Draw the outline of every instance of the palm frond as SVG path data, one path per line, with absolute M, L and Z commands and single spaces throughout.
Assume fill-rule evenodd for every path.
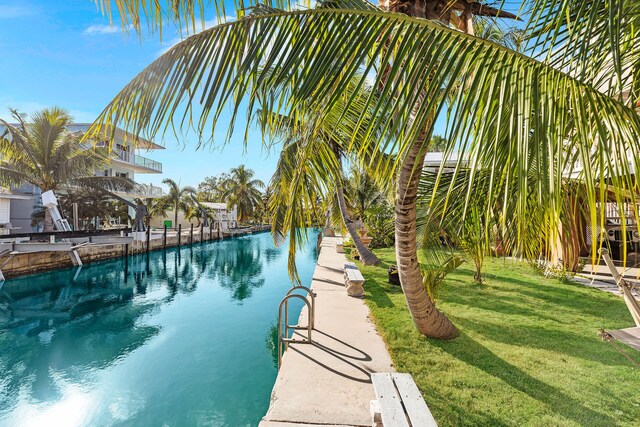
M 603 183 L 614 184 L 617 200 L 637 187 L 635 165 L 640 165 L 640 118 L 633 109 L 597 91 L 595 87 L 557 69 L 509 49 L 426 20 L 374 10 L 326 9 L 257 14 L 215 27 L 188 38 L 150 65 L 120 92 L 100 116 L 93 133 L 118 125 L 133 133 L 163 133 L 175 125 L 192 127 L 201 134 L 212 133 L 222 124 L 227 128 L 227 141 L 232 135 L 237 116 L 244 110 L 250 117 L 259 109 L 298 118 L 313 127 L 315 115 L 322 115 L 340 103 L 342 111 L 372 112 L 352 121 L 342 114 L 324 116 L 324 126 L 330 125 L 336 134 L 352 136 L 343 149 L 350 152 L 387 154 L 387 161 L 397 165 L 417 138 L 431 133 L 435 116 L 448 115 L 448 152 L 455 147 L 466 153 L 471 182 L 481 170 L 488 170 L 489 195 L 517 187 L 517 214 L 523 213 L 532 193 L 538 203 L 550 206 L 548 225 L 555 228 L 561 215 L 564 179 L 577 180 L 583 185 L 592 220 L 596 222 L 596 203 L 603 198 Z M 231 121 L 217 120 L 226 108 L 232 108 Z M 468 187 L 461 201 L 468 205 L 473 187 Z M 356 74 L 360 76 L 356 90 L 348 90 Z M 262 127 L 268 137 L 273 131 L 268 127 Z M 533 192 L 529 176 L 536 177 Z M 369 97 L 358 96 L 362 88 Z
M 542 50 L 547 56 L 547 60 L 557 68 L 562 69 L 611 96 L 615 96 L 633 106 L 640 98 L 637 75 L 640 70 L 640 37 L 638 33 L 640 26 L 640 2 L 624 0 L 570 0 L 561 2 L 549 0 L 535 0 L 530 2 L 531 16 L 528 26 L 531 42 L 531 51 Z

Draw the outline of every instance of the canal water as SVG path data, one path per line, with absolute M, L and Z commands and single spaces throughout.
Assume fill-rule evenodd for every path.
M 270 393 L 276 377 L 277 354 L 275 348 L 277 313 L 279 303 L 291 285 L 287 272 L 287 245 L 275 249 L 269 232 L 156 252 L 6 281 L 0 288 L 0 426 L 234 426 L 257 425 L 269 406 Z M 310 283 L 317 258 L 315 232 L 309 232 L 309 244 L 296 256 L 303 285 Z

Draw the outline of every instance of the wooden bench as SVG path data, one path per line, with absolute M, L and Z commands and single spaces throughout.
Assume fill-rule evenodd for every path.
M 355 297 L 364 297 L 364 290 L 363 285 L 365 281 L 364 277 L 359 270 L 355 264 L 351 262 L 346 262 L 344 265 L 344 271 L 345 285 L 347 289 L 347 295 Z
M 344 241 L 341 239 L 336 242 L 336 252 L 339 253 L 344 253 Z
M 410 374 L 402 373 L 375 373 L 371 376 L 377 400 L 371 401 L 372 427 L 437 427 L 437 424 L 413 379 Z

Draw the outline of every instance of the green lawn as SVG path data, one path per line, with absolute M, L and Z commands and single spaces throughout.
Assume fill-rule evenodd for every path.
M 633 326 L 632 319 L 621 298 L 597 290 L 542 277 L 525 264 L 497 259 L 486 259 L 486 285 L 474 285 L 472 267 L 468 262 L 447 277 L 438 305 L 461 330 L 460 338 L 448 342 L 426 339 L 416 332 L 400 289 L 387 283 L 386 266 L 395 262 L 392 249 L 375 250 L 384 263 L 375 267 L 359 266 L 366 278 L 366 300 L 378 329 L 385 341 L 398 371 L 412 374 L 440 426 L 482 425 L 589 426 L 640 425 L 640 372 L 597 335 L 600 328 L 620 328 Z M 639 353 L 625 347 L 638 360 Z

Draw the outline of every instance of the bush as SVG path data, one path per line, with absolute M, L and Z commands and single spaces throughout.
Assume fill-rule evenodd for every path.
M 383 204 L 369 209 L 366 214 L 365 222 L 369 232 L 369 235 L 372 239 L 370 246 L 371 249 L 388 247 L 395 245 L 395 234 L 393 208 L 387 204 Z

